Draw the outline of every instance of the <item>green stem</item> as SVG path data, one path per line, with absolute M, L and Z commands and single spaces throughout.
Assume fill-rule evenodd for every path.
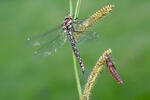
M 82 94 L 80 82 L 77 68 L 76 62 L 76 58 L 73 51 L 72 50 L 73 59 L 74 67 L 75 75 L 77 86 L 79 96 L 80 100 L 84 99 L 81 97 L 83 97 Z
M 70 12 L 71 16 L 73 14 L 73 10 L 72 7 L 73 9 L 72 4 L 72 0 L 69 1 Z
M 77 0 L 76 6 L 74 19 L 78 17 L 79 13 L 80 6 L 81 4 L 81 0 Z
M 75 17 L 78 17 L 80 9 L 81 1 L 82 0 L 79 0 L 79 6 L 77 12 L 77 16 Z
M 74 67 L 75 77 L 78 91 L 79 97 L 80 100 L 83 100 L 82 92 L 81 88 L 80 81 L 77 68 L 76 59 L 74 52 L 72 50 L 73 61 Z M 75 14 L 74 18 L 76 18 L 78 16 L 79 12 L 79 7 L 81 2 L 82 1 L 78 0 L 76 6 Z M 70 8 L 70 14 L 72 15 L 73 10 L 72 7 L 72 0 L 70 0 L 69 6 Z

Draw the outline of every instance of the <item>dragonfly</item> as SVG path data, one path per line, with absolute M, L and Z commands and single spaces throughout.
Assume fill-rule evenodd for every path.
M 36 52 L 35 50 L 35 55 L 40 56 L 48 56 L 57 51 L 57 49 L 58 49 L 64 45 L 67 39 L 68 38 L 70 42 L 75 55 L 78 60 L 79 63 L 81 67 L 83 74 L 85 69 L 85 68 L 81 58 L 79 54 L 78 49 L 76 47 L 76 43 L 81 43 L 83 41 L 90 40 L 91 38 L 95 39 L 99 37 L 99 35 L 95 33 L 97 32 L 88 31 L 76 41 L 75 40 L 73 34 L 75 34 L 79 31 L 76 31 L 74 26 L 78 27 L 82 24 L 81 23 L 80 21 L 76 22 L 75 21 L 69 13 L 65 18 L 64 22 L 59 26 L 49 31 L 34 37 L 33 37 L 26 39 L 29 41 L 27 41 L 29 45 L 35 46 L 39 46 L 39 48 Z M 83 40 L 80 38 L 84 38 Z
M 77 47 L 76 49 L 76 44 L 80 43 L 84 41 L 96 39 L 100 36 L 95 32 L 91 31 L 87 31 L 87 29 L 91 26 L 97 21 L 111 11 L 113 7 L 111 6 L 113 5 L 108 5 L 97 12 L 93 14 L 93 15 L 88 18 L 84 20 L 78 21 L 75 20 L 77 19 L 73 19 L 72 15 L 68 14 L 65 18 L 65 19 L 62 24 L 55 28 L 42 34 L 26 39 L 28 40 L 28 44 L 34 46 L 38 46 L 39 48 L 36 52 L 35 50 L 35 55 L 40 56 L 40 55 L 45 56 L 51 55 L 51 54 L 55 52 L 61 47 L 64 45 L 67 39 L 68 38 L 70 42 L 75 55 L 78 60 L 79 63 L 83 73 L 85 69 L 85 68 L 79 53 Z
M 107 66 L 109 71 L 110 71 L 110 72 L 112 76 L 118 83 L 123 84 L 124 84 L 124 83 L 119 75 L 116 71 L 116 69 L 113 62 L 112 61 L 109 55 L 105 55 L 106 63 Z

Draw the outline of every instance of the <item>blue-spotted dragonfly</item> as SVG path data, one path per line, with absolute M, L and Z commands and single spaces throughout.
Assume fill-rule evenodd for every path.
M 65 20 L 64 21 L 61 25 L 56 28 L 42 34 L 34 37 L 32 38 L 28 38 L 28 43 L 31 45 L 35 46 L 39 46 L 39 49 L 34 53 L 37 55 L 42 55 L 46 56 L 50 55 L 55 52 L 56 52 L 57 49 L 63 46 L 67 39 L 67 35 L 69 40 L 72 46 L 72 48 L 76 57 L 77 58 L 82 69 L 82 72 L 84 72 L 84 66 L 78 51 L 76 47 L 76 43 L 90 39 L 98 38 L 98 34 L 97 36 L 96 32 L 86 31 L 88 28 L 89 27 L 96 22 L 101 18 L 112 10 L 110 5 L 103 8 L 102 9 L 95 13 L 90 17 L 82 21 L 78 21 L 74 20 L 70 14 L 66 16 Z
M 46 56 L 50 55 L 55 52 L 56 52 L 58 48 L 62 47 L 65 43 L 67 39 L 67 36 L 70 41 L 72 48 L 76 57 L 77 58 L 82 69 L 82 72 L 84 72 L 84 68 L 85 68 L 78 51 L 76 47 L 76 43 L 81 43 L 79 42 L 85 41 L 90 39 L 94 39 L 98 38 L 98 34 L 95 33 L 97 32 L 88 31 L 86 32 L 85 30 L 85 34 L 81 35 L 80 38 L 76 39 L 75 39 L 74 35 L 78 33 L 76 32 L 80 32 L 76 30 L 75 27 L 79 27 L 81 25 L 82 21 L 77 21 L 73 20 L 71 15 L 69 13 L 65 19 L 63 23 L 64 24 L 62 24 L 56 28 L 53 29 L 49 31 L 34 37 L 28 38 L 28 44 L 35 46 L 39 46 L 39 48 L 36 52 L 35 50 L 35 55 L 42 56 Z

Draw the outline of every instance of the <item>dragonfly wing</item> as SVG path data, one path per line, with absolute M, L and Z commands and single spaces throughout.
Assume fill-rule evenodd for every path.
M 40 46 L 46 43 L 47 41 L 52 40 L 55 38 L 56 38 L 56 37 L 62 29 L 61 30 L 61 26 L 59 26 L 57 27 L 42 34 L 36 36 L 30 37 L 27 38 L 27 44 L 31 46 Z
M 99 38 L 99 34 L 95 33 L 97 32 L 89 31 L 85 31 L 84 33 L 80 34 L 79 38 L 75 39 L 75 41 L 76 39 L 76 43 L 81 43 L 89 41 L 97 40 Z M 77 33 L 75 31 L 74 36 L 74 38 L 76 38 Z
M 42 34 L 38 35 L 34 37 L 28 38 L 27 44 L 33 46 L 38 46 L 39 48 L 35 53 L 36 56 L 47 56 L 54 52 L 56 52 L 56 50 L 62 46 L 63 46 L 63 45 L 66 41 L 67 37 L 66 39 L 66 35 L 63 31 L 61 27 L 62 26 L 59 26 L 55 28 Z
M 87 26 L 84 25 L 87 19 L 83 19 L 85 20 L 80 20 L 75 22 L 74 25 L 75 30 L 74 28 L 74 30 L 78 32 L 74 32 L 73 36 L 74 34 L 74 39 L 76 43 L 79 43 L 91 40 L 95 40 L 98 39 L 99 36 L 96 32 L 92 31 L 86 31 L 88 30 Z
M 76 23 L 73 24 L 79 25 L 83 23 L 86 19 L 82 20 L 78 20 L 74 22 Z
M 58 51 L 56 50 L 63 46 L 67 39 L 67 36 L 66 35 L 63 31 L 61 32 L 56 36 L 58 37 L 56 37 L 52 40 L 47 41 L 47 42 L 40 47 L 35 53 L 36 56 L 40 56 L 41 55 L 46 56 L 50 55 L 55 52 Z

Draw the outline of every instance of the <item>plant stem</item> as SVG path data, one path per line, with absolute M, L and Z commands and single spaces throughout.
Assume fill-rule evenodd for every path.
M 83 99 L 81 88 L 79 76 L 76 62 L 76 58 L 73 51 L 72 50 L 72 55 L 73 59 L 74 69 L 76 81 L 78 91 L 79 97 L 80 100 L 84 100 Z M 78 0 L 77 3 L 75 13 L 74 19 L 75 18 L 78 16 L 79 12 L 79 7 L 80 3 L 79 5 L 80 1 L 81 0 Z M 69 6 L 70 8 L 70 14 L 72 15 L 73 10 L 72 7 L 72 0 L 70 0 Z
M 73 58 L 74 68 L 75 76 L 78 90 L 78 92 L 80 100 L 82 100 L 82 96 L 83 98 L 82 93 L 80 83 L 78 72 L 76 62 L 76 58 L 73 51 L 72 52 Z
M 69 1 L 70 12 L 71 16 L 73 13 L 73 9 L 72 4 L 72 0 Z
M 81 4 L 81 0 L 77 0 L 75 12 L 74 19 L 78 17 L 79 13 L 80 6 Z
M 75 77 L 78 91 L 79 97 L 80 100 L 83 100 L 82 92 L 81 88 L 80 81 L 77 68 L 76 59 L 74 52 L 72 50 L 73 61 L 74 67 Z M 79 1 L 81 0 L 78 0 L 76 6 L 75 14 L 74 19 L 78 16 L 79 12 L 79 6 L 81 2 Z M 70 0 L 69 6 L 70 8 L 70 14 L 72 15 L 73 10 L 72 7 L 72 0 Z

